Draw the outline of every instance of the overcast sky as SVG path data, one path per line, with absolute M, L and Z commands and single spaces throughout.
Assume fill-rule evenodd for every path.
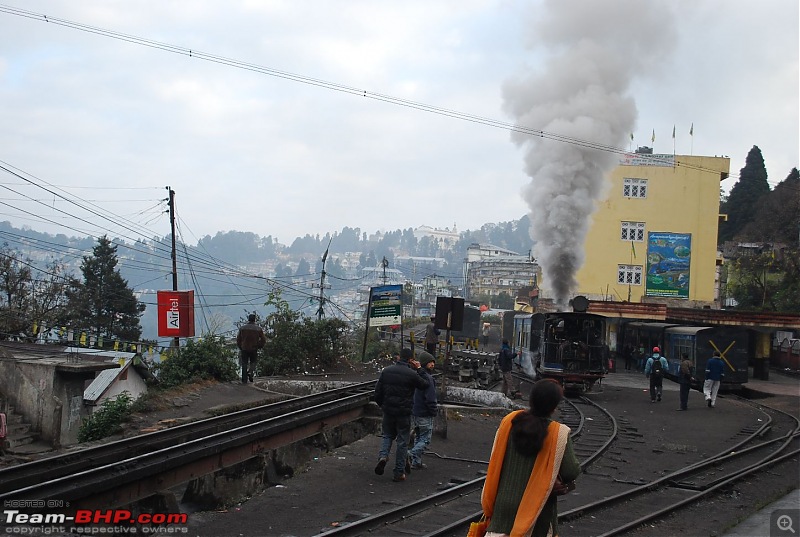
M 425 225 L 474 230 L 485 223 L 514 220 L 529 212 L 522 192 L 533 180 L 524 170 L 525 148 L 515 143 L 509 130 L 429 112 L 408 103 L 511 124 L 517 121 L 504 103 L 504 86 L 527 75 L 546 81 L 558 48 L 575 44 L 544 39 L 549 2 L 504 0 L 414 1 L 208 1 L 30 0 L 0 3 L 0 164 L 25 178 L 0 170 L 0 219 L 52 233 L 148 237 L 169 235 L 165 186 L 174 189 L 182 237 L 188 244 L 219 231 L 250 231 L 289 243 L 297 236 L 356 227 L 368 232 Z M 683 154 L 731 156 L 731 178 L 722 187 L 730 190 L 753 144 L 761 148 L 772 187 L 798 165 L 798 0 L 656 0 L 644 2 L 652 17 L 663 17 L 665 29 L 657 56 L 650 46 L 648 31 L 626 34 L 619 57 L 638 62 L 619 91 L 635 103 L 632 144 L 627 136 L 621 148 L 652 145 L 656 153 L 673 153 Z M 609 9 L 609 18 L 593 13 L 592 28 L 579 29 L 599 40 L 635 23 Z M 113 32 L 112 38 L 13 13 L 15 9 Z M 193 51 L 192 57 L 119 39 L 120 34 Z M 319 81 L 311 85 L 264 73 L 268 69 Z M 577 15 L 603 1 L 571 2 Z M 526 126 L 558 134 L 558 121 Z M 334 85 L 366 91 L 366 95 L 331 89 Z M 236 62 L 258 68 L 242 69 L 229 65 Z M 223 63 L 207 61 L 210 56 L 226 59 Z

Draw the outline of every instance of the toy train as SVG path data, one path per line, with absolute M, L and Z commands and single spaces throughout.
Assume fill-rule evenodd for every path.
M 535 313 L 515 313 L 513 324 L 513 336 L 509 339 L 513 350 L 518 353 L 519 366 L 525 374 L 535 379 L 548 378 L 556 380 L 567 390 L 582 392 L 591 390 L 595 383 L 605 377 L 610 351 L 606 340 L 607 334 L 606 317 L 588 313 L 588 300 L 581 295 L 571 300 L 573 312 Z

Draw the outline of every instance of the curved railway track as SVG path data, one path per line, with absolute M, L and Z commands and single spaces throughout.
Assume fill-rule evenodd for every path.
M 176 468 L 199 460 L 218 458 L 227 453 L 227 459 L 219 464 L 236 463 L 236 449 L 242 457 L 253 457 L 255 450 L 269 449 L 317 433 L 322 424 L 352 421 L 373 397 L 375 381 L 369 381 L 206 419 L 171 428 L 129 438 L 0 470 L 0 500 L 46 500 L 50 498 L 74 501 L 102 495 L 106 507 L 111 499 L 117 500 L 116 506 L 136 500 L 133 485 L 123 494 L 119 488 L 146 479 L 157 479 L 167 472 L 175 473 Z
M 730 483 L 797 455 L 800 442 L 800 420 L 782 411 L 759 404 L 748 402 L 762 411 L 765 417 L 762 425 L 743 430 L 738 441 L 709 458 L 609 497 L 584 504 L 559 514 L 559 523 L 565 525 L 564 531 L 576 536 L 608 537 L 622 534 L 662 518 L 671 513 L 704 497 L 715 493 Z M 618 508 L 624 501 L 624 509 Z M 765 438 L 769 433 L 773 438 Z
M 480 496 L 485 477 L 481 477 L 393 509 L 367 517 L 321 534 L 325 536 L 394 535 L 463 536 L 470 521 L 475 520 L 480 516 Z M 576 451 L 585 454 L 581 462 L 582 468 L 588 466 L 610 446 L 617 434 L 617 422 L 610 413 L 585 397 L 574 401 L 565 399 L 559 407 L 562 422 L 573 428 L 571 434 Z

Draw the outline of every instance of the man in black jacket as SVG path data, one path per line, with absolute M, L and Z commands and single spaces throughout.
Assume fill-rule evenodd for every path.
M 407 456 L 414 391 L 428 388 L 429 383 L 419 362 L 412 358 L 413 354 L 410 348 L 405 348 L 401 350 L 399 361 L 383 369 L 376 384 L 375 393 L 375 401 L 383 409 L 382 432 L 383 440 L 375 473 L 379 475 L 383 475 L 391 449 L 393 441 L 397 442 L 396 458 L 393 474 L 393 481 L 404 481 L 409 467 Z

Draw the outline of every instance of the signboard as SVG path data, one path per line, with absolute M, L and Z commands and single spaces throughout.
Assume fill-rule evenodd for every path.
M 645 295 L 651 296 L 689 299 L 689 284 L 691 253 L 691 234 L 660 232 L 649 232 L 647 247 L 647 270 Z
M 369 325 L 375 327 L 400 325 L 402 317 L 402 285 L 388 285 L 386 286 L 374 287 L 370 289 Z
M 624 153 L 619 161 L 619 165 L 624 166 L 645 166 L 668 167 L 674 167 L 675 156 L 671 154 L 652 154 L 630 153 Z
M 157 291 L 158 333 L 158 337 L 193 337 L 195 332 L 194 311 L 194 291 Z

